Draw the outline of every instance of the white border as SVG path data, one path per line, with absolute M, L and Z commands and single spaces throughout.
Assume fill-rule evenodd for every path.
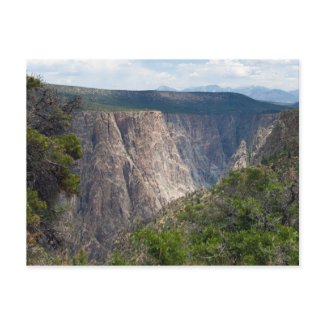
M 0 319 L 3 324 L 207 324 L 216 323 L 224 324 L 322 324 L 325 320 L 322 310 L 324 286 L 324 161 L 324 49 L 322 45 L 324 25 L 322 1 L 233 1 L 151 1 L 61 1 L 50 2 L 31 0 L 30 1 L 2 2 L 1 7 L 1 118 L 1 207 L 0 228 L 1 252 Z M 25 59 L 96 58 L 116 59 L 181 58 L 301 59 L 301 267 L 242 268 L 225 267 L 169 268 L 29 268 L 25 266 L 24 181 L 25 175 Z

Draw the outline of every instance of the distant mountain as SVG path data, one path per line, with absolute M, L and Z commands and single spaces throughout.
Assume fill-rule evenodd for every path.
M 288 106 L 295 109 L 299 109 L 299 102 L 296 102 L 294 103 L 286 105 Z
M 158 91 L 179 91 L 179 90 L 174 88 L 163 85 L 159 87 L 155 90 Z
M 254 99 L 259 100 L 270 101 L 274 102 L 287 103 L 294 103 L 299 101 L 299 91 L 297 90 L 289 92 L 290 91 L 285 91 L 278 89 L 270 89 L 265 87 L 261 87 L 253 86 L 254 87 L 249 87 L 237 88 L 235 91 L 246 95 Z
M 208 86 L 204 86 L 196 87 L 186 88 L 181 91 L 185 92 L 225 92 L 225 88 L 223 88 L 217 85 L 206 85 Z
M 226 87 L 224 88 L 217 85 L 208 85 L 206 86 L 195 87 L 187 88 L 183 89 L 182 92 L 234 92 L 242 94 L 250 97 L 257 100 L 267 101 L 271 102 L 288 103 L 294 103 L 299 101 L 299 90 L 289 91 L 285 91 L 278 89 L 271 89 L 264 87 L 255 86 L 235 88 Z
M 292 90 L 294 91 L 290 91 L 288 92 L 294 96 L 296 96 L 298 102 L 299 98 L 299 90 Z

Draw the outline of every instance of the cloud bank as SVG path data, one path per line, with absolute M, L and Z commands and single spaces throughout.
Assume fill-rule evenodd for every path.
M 140 90 L 155 89 L 162 85 L 179 89 L 216 84 L 223 87 L 234 87 L 261 86 L 286 90 L 294 90 L 299 88 L 299 60 L 28 60 L 27 65 L 27 73 L 40 74 L 46 82 L 50 83 L 109 89 L 117 89 Z

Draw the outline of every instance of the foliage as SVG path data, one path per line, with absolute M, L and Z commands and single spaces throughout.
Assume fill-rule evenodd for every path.
M 108 264 L 116 266 L 120 266 L 129 265 L 129 263 L 125 260 L 120 252 L 114 252 L 108 262 Z
M 278 225 L 276 231 L 262 231 L 257 229 L 243 230 L 236 232 L 228 233 L 228 244 L 231 257 L 236 264 L 251 265 L 276 265 L 281 264 L 288 265 L 292 264 L 293 265 L 298 264 L 298 235 L 296 231 L 290 227 Z
M 160 232 L 149 228 L 145 228 L 135 232 L 134 237 L 133 237 L 137 245 L 140 244 L 144 245 L 147 249 L 150 256 L 154 258 L 153 264 L 168 265 L 182 265 L 185 261 L 186 255 L 183 244 L 184 244 L 184 236 L 180 231 L 176 230 L 167 230 Z
M 51 137 L 42 134 L 38 131 L 29 127 L 27 129 L 27 181 L 28 187 L 37 190 L 42 199 L 49 201 L 57 193 L 62 189 L 69 193 L 74 194 L 78 194 L 79 176 L 71 173 L 71 168 L 74 166 L 75 160 L 81 157 L 82 151 L 80 143 L 77 137 L 72 134 L 65 134 Z
M 26 78 L 26 84 L 27 90 L 29 90 L 35 88 L 39 88 L 44 86 L 44 82 L 42 80 L 40 76 L 27 75 Z
M 216 193 L 220 196 L 221 200 L 220 208 L 224 216 L 230 221 L 229 225 L 232 230 L 246 230 L 254 227 L 265 230 L 273 229 L 274 225 L 280 222 L 283 215 L 283 210 L 287 205 L 284 186 L 277 178 L 275 173 L 267 168 L 259 167 L 251 167 L 238 171 L 232 171 L 228 177 L 222 180 L 216 189 Z
M 33 80 L 33 84 L 40 84 L 40 87 L 33 87 L 27 88 L 27 124 L 28 126 L 37 130 L 42 134 L 49 136 L 58 135 L 66 133 L 69 126 L 70 126 L 71 114 L 74 110 L 78 109 L 80 105 L 80 98 L 78 97 L 71 98 L 67 101 L 53 89 L 39 80 L 39 82 Z M 35 79 L 35 77 L 26 77 L 29 78 Z
M 217 229 L 208 227 L 203 229 L 202 234 L 196 234 L 193 238 L 190 246 L 190 250 L 196 264 L 202 264 L 213 265 L 217 264 L 226 265 L 277 265 L 281 264 L 288 265 L 293 265 L 298 264 L 298 233 L 291 227 L 278 225 L 274 231 L 265 231 L 254 228 L 248 230 L 232 231 L 221 231 Z
M 86 252 L 82 249 L 75 254 L 70 254 L 66 251 L 60 252 L 57 254 L 53 254 L 53 252 L 49 252 L 46 248 L 39 245 L 32 245 L 34 246 L 27 245 L 27 265 L 71 265 L 80 266 L 87 265 L 91 264 L 87 255 Z
M 39 77 L 27 76 L 27 194 L 27 250 L 29 254 L 28 264 L 39 264 L 50 263 L 54 257 L 50 254 L 46 257 L 49 246 L 53 245 L 57 246 L 59 241 L 55 239 L 56 235 L 51 223 L 51 218 L 58 215 L 59 210 L 54 203 L 57 195 L 62 191 L 68 194 L 78 194 L 80 177 L 72 172 L 76 160 L 83 156 L 80 142 L 76 135 L 68 132 L 71 118 L 71 113 L 79 104 L 78 98 L 65 101 L 55 92 L 48 87 Z M 75 261 L 84 262 L 83 257 L 78 255 Z
M 27 265 L 54 265 L 55 259 L 52 255 L 48 253 L 46 249 L 40 245 L 27 245 Z
M 147 226 L 133 233 L 131 243 L 132 248 L 123 255 L 123 250 L 118 253 L 119 259 L 124 263 L 172 265 L 286 265 L 297 265 L 299 261 L 299 245 L 298 230 L 291 220 L 298 220 L 298 201 L 291 196 L 287 184 L 280 179 L 275 171 L 266 166 L 255 166 L 230 172 L 229 176 L 224 178 L 204 197 L 192 196 L 184 207 L 176 212 L 177 222 L 176 224 L 166 222 L 166 227 L 162 229 L 157 228 L 154 223 Z
M 62 134 L 54 138 L 55 140 L 56 145 L 61 147 L 65 154 L 70 155 L 73 159 L 77 159 L 81 158 L 82 154 L 82 150 L 81 147 L 80 142 L 76 135 L 74 134 L 68 133 L 70 134 Z
M 73 265 L 88 265 L 89 263 L 88 261 L 88 257 L 84 250 L 81 249 L 77 254 L 73 257 L 72 262 Z
M 33 191 L 27 188 L 26 216 L 27 226 L 27 243 L 29 247 L 36 245 L 38 240 L 43 234 L 41 227 L 41 221 L 44 217 L 47 211 L 47 203 L 44 201 L 39 199 L 37 191 Z
M 39 223 L 41 219 L 42 214 L 43 215 L 47 208 L 47 206 L 46 202 L 39 199 L 37 191 L 27 190 L 27 224 L 29 225 L 37 223 Z

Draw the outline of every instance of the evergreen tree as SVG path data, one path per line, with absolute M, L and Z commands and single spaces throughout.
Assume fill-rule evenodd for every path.
M 72 117 L 71 114 L 73 110 L 77 109 L 80 103 L 79 99 L 66 101 L 49 88 L 46 85 L 39 77 L 31 76 L 26 76 L 27 94 L 27 250 L 29 254 L 33 247 L 39 247 L 33 251 L 37 251 L 44 257 L 47 253 L 45 248 L 39 249 L 40 242 L 45 243 L 51 243 L 56 242 L 55 237 L 55 232 L 51 227 L 51 219 L 56 210 L 54 205 L 55 199 L 59 192 L 63 191 L 69 194 L 78 194 L 80 179 L 78 175 L 73 173 L 72 170 L 76 160 L 82 156 L 82 151 L 79 139 L 73 134 L 69 132 L 70 121 Z M 28 262 L 32 264 L 33 260 L 29 258 Z M 31 254 L 35 260 L 38 256 Z M 48 262 L 51 259 L 42 258 Z

